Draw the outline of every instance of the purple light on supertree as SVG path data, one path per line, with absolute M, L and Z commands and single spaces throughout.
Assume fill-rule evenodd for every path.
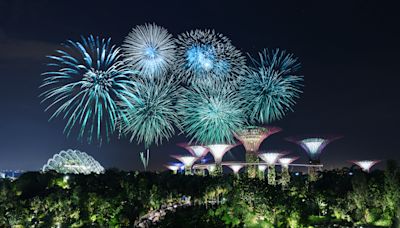
M 301 146 L 306 152 L 310 160 L 310 163 L 319 163 L 319 159 L 320 155 L 325 147 L 331 142 L 342 137 L 337 136 L 322 136 L 320 137 L 308 137 L 310 138 L 302 137 L 295 137 L 287 138 L 288 141 L 295 143 Z
M 180 143 L 176 145 L 184 148 L 194 156 L 200 158 L 202 158 L 206 156 L 210 149 L 204 146 L 198 145 L 193 145 L 186 143 Z
M 362 160 L 358 161 L 349 161 L 355 164 L 360 167 L 363 171 L 369 173 L 369 172 L 371 168 L 372 167 L 376 164 L 380 162 L 380 160 Z

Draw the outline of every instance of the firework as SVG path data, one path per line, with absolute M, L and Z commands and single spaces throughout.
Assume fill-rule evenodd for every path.
M 103 134 L 108 138 L 109 134 L 115 130 L 115 122 L 118 118 L 118 111 L 117 102 L 129 99 L 134 99 L 136 96 L 134 92 L 135 84 L 130 78 L 134 72 L 126 68 L 121 59 L 120 49 L 112 45 L 110 39 L 101 39 L 97 37 L 90 36 L 82 39 L 81 43 L 69 40 L 66 43 L 63 50 L 57 50 L 55 55 L 47 56 L 53 61 L 47 65 L 53 70 L 42 74 L 46 77 L 40 87 L 48 89 L 40 95 L 44 98 L 42 102 L 51 102 L 45 110 L 56 109 L 50 119 L 61 116 L 68 121 L 63 131 L 69 135 L 74 127 L 79 128 L 78 138 L 83 138 L 86 134 L 90 143 L 95 136 L 101 143 Z
M 146 148 L 149 148 L 150 145 L 154 143 L 158 144 L 162 142 L 163 139 L 169 139 L 175 132 L 174 128 L 177 124 L 177 116 L 175 102 L 178 88 L 177 84 L 168 80 L 144 80 L 137 85 L 138 99 L 130 99 L 126 102 L 121 102 L 123 119 L 121 124 L 123 133 L 131 136 L 130 137 L 131 142 L 136 139 L 138 143 L 144 142 Z
M 227 87 L 217 88 L 216 85 L 211 86 L 196 86 L 194 85 L 188 89 L 183 89 L 182 95 L 178 101 L 179 113 L 183 130 L 192 138 L 191 140 L 202 145 L 215 144 L 234 143 L 234 138 L 233 134 L 236 129 L 240 129 L 245 123 L 245 117 L 242 108 L 242 102 L 239 96 L 234 91 Z
M 175 61 L 176 46 L 173 37 L 165 28 L 152 24 L 145 24 L 133 28 L 126 38 L 122 47 L 128 64 L 134 69 L 140 71 L 143 76 L 148 77 L 157 77 L 165 75 Z
M 247 114 L 250 118 L 251 122 L 265 123 L 269 123 L 283 118 L 286 113 L 293 110 L 292 107 L 301 92 L 300 88 L 302 85 L 303 77 L 295 74 L 301 65 L 297 62 L 297 58 L 294 58 L 292 54 L 288 54 L 284 51 L 275 50 L 271 52 L 265 50 L 261 53 L 259 53 L 259 60 L 252 59 L 253 67 L 248 68 L 247 72 L 240 82 L 240 91 L 241 95 L 246 101 L 246 106 Z
M 214 81 L 230 81 L 234 80 L 239 76 L 245 74 L 246 64 L 245 59 L 241 52 L 235 48 L 227 37 L 212 30 L 192 30 L 192 31 L 184 33 L 178 36 L 177 43 L 178 47 L 177 50 L 176 73 L 185 81 L 189 83 L 198 83 Z

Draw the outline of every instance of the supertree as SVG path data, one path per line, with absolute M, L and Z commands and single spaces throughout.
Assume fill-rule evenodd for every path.
M 177 145 L 183 148 L 184 148 L 194 156 L 198 158 L 203 164 L 203 162 L 202 158 L 206 156 L 209 151 L 210 150 L 206 147 L 201 145 L 193 145 L 186 143 L 179 143 Z M 199 169 L 195 170 L 196 174 L 201 175 L 205 175 L 205 169 Z
M 145 77 L 156 77 L 165 76 L 168 71 L 175 62 L 176 46 L 173 37 L 165 28 L 152 24 L 147 24 L 143 25 L 140 25 L 133 28 L 126 38 L 122 47 L 126 61 L 130 67 L 141 72 L 141 75 Z
M 179 35 L 177 41 L 177 49 L 176 72 L 183 80 L 189 84 L 196 84 L 206 82 L 236 81 L 237 77 L 245 74 L 246 64 L 245 58 L 240 51 L 233 46 L 228 38 L 221 34 L 217 33 L 213 30 L 193 30 Z
M 309 163 L 311 164 L 308 168 L 308 176 L 310 181 L 315 181 L 318 177 L 318 171 L 319 167 L 315 166 L 320 164 L 320 153 L 321 155 L 323 149 L 331 142 L 335 140 L 341 138 L 338 136 L 324 136 L 322 137 L 312 137 L 308 138 L 304 137 L 291 137 L 286 139 L 289 141 L 295 143 L 301 146 L 306 152 L 309 158 Z
M 163 139 L 169 139 L 175 132 L 174 128 L 177 124 L 177 111 L 175 106 L 178 89 L 178 84 L 169 79 L 144 79 L 137 87 L 138 98 L 132 99 L 128 99 L 124 102 L 120 102 L 122 116 L 121 123 L 122 130 L 124 134 L 130 135 L 130 141 L 137 140 L 138 143 L 144 142 L 146 149 L 148 149 L 152 143 L 160 144 Z
M 224 156 L 226 152 L 227 152 L 234 147 L 240 144 L 236 143 L 234 144 L 213 144 L 207 145 L 207 149 L 208 147 L 211 154 L 212 154 L 215 162 L 215 166 L 212 172 L 210 173 L 213 175 L 222 175 L 222 164 L 221 164 L 223 156 Z
M 265 170 L 267 169 L 267 165 L 260 164 L 256 167 L 258 167 L 258 177 L 260 180 L 264 180 L 265 178 Z
M 243 164 L 235 162 L 225 162 L 224 165 L 229 167 L 233 172 L 236 177 L 239 177 L 239 172 L 244 166 Z
M 128 99 L 136 99 L 136 95 L 135 91 L 136 83 L 130 79 L 135 73 L 123 64 L 120 49 L 111 44 L 111 39 L 102 39 L 98 37 L 90 36 L 87 39 L 82 37 L 82 41 L 73 41 L 69 40 L 64 44 L 64 48 L 57 50 L 55 55 L 47 56 L 52 62 L 47 65 L 53 70 L 41 74 L 46 77 L 40 87 L 47 90 L 39 95 L 43 98 L 42 102 L 51 101 L 46 110 L 55 109 L 50 119 L 60 116 L 67 120 L 64 131 L 68 136 L 75 127 L 79 129 L 78 138 L 81 139 L 86 135 L 89 143 L 95 138 L 101 143 L 104 136 L 108 139 L 109 135 L 114 132 L 117 120 L 119 116 L 118 102 Z
M 183 165 L 184 167 L 184 164 L 180 163 L 172 163 L 164 166 L 169 169 L 171 171 L 172 171 L 173 174 L 177 174 L 178 170 L 180 170 Z
M 369 172 L 371 168 L 372 167 L 376 164 L 380 162 L 380 160 L 362 160 L 358 161 L 349 161 L 355 164 L 360 167 L 363 171 L 369 173 Z
M 285 153 L 281 152 L 265 152 L 267 153 L 263 153 L 259 154 L 259 157 L 264 161 L 267 163 L 268 171 L 268 184 L 271 185 L 276 185 L 276 178 L 275 165 L 279 158 L 285 155 Z
M 223 87 L 219 88 L 217 84 L 198 86 L 194 85 L 188 88 L 183 89 L 179 98 L 177 106 L 181 124 L 185 133 L 191 137 L 191 141 L 204 145 L 213 144 L 229 144 L 234 142 L 234 131 L 243 127 L 245 123 L 245 116 L 242 107 L 242 101 L 236 93 L 228 87 Z
M 258 155 L 259 147 L 264 140 L 271 135 L 282 130 L 277 127 L 267 126 L 263 127 L 255 126 L 246 126 L 242 128 L 235 131 L 235 137 L 240 141 L 241 141 L 245 148 L 246 152 L 246 163 L 257 163 L 259 162 Z M 257 169 L 256 165 L 250 165 L 248 164 L 246 168 L 247 168 L 247 173 L 250 178 L 255 178 L 257 175 Z
M 280 183 L 281 183 L 283 188 L 286 188 L 290 181 L 289 166 L 291 163 L 298 159 L 298 157 L 284 157 L 286 158 L 281 158 L 278 160 L 281 165 L 281 178 Z
M 192 172 L 191 170 L 194 163 L 198 158 L 193 156 L 174 155 L 172 155 L 170 156 L 178 160 L 184 164 L 185 170 L 185 175 L 189 175 L 193 173 Z
M 292 106 L 295 104 L 295 100 L 300 96 L 303 76 L 297 75 L 297 72 L 300 67 L 300 64 L 294 56 L 278 49 L 276 49 L 271 51 L 265 50 L 259 54 L 259 60 L 251 58 L 253 66 L 248 68 L 247 72 L 241 79 L 239 83 L 239 92 L 245 101 L 247 114 L 252 123 L 269 123 L 283 118 L 287 111 L 292 110 Z

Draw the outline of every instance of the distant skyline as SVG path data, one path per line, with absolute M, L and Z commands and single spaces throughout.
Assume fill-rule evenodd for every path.
M 119 46 L 134 26 L 146 23 L 155 23 L 166 28 L 174 36 L 192 29 L 214 29 L 230 38 L 233 44 L 244 53 L 255 55 L 264 48 L 281 48 L 296 55 L 302 64 L 301 73 L 304 77 L 304 91 L 294 108 L 294 112 L 290 112 L 281 120 L 270 125 L 283 128 L 282 132 L 271 136 L 262 143 L 261 150 L 276 149 L 292 150 L 291 156 L 300 156 L 299 162 L 307 162 L 306 153 L 298 146 L 283 139 L 289 136 L 316 134 L 336 134 L 344 137 L 327 145 L 321 156 L 322 163 L 328 168 L 353 165 L 348 160 L 380 159 L 400 159 L 398 152 L 400 145 L 398 129 L 400 116 L 398 59 L 400 35 L 396 32 L 400 20 L 395 3 L 372 1 L 338 1 L 330 2 L 310 1 L 303 3 L 292 1 L 262 1 L 244 2 L 240 1 L 192 2 L 175 0 L 116 3 L 112 2 L 44 1 L 15 0 L 11 1 L 0 1 L 0 111 L 0 170 L 8 169 L 39 170 L 56 153 L 71 148 L 86 152 L 107 168 L 114 167 L 127 170 L 142 169 L 139 152 L 144 150 L 144 146 L 129 142 L 128 138 L 119 139 L 115 137 L 101 146 L 78 141 L 74 134 L 68 138 L 62 133 L 65 123 L 63 119 L 48 120 L 51 114 L 44 112 L 45 107 L 38 96 L 43 91 L 38 88 L 44 78 L 40 74 L 46 71 L 46 55 L 50 55 L 68 39 L 77 40 L 90 34 L 112 38 L 112 43 Z M 150 148 L 149 170 L 164 170 L 164 164 L 172 160 L 170 154 L 190 154 L 175 144 L 187 141 L 183 135 L 176 135 L 168 142 Z M 239 145 L 226 155 L 225 160 L 244 159 L 244 147 Z M 376 166 L 383 167 L 385 161 Z

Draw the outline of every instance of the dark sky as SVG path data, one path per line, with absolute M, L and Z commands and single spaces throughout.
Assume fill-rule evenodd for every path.
M 45 71 L 45 55 L 52 54 L 65 39 L 79 39 L 80 35 L 95 35 L 112 37 L 114 43 L 120 45 L 132 27 L 151 21 L 165 27 L 174 35 L 193 29 L 212 28 L 230 38 L 235 46 L 245 52 L 253 54 L 264 48 L 282 48 L 294 53 L 302 63 L 302 73 L 305 77 L 304 93 L 295 107 L 295 111 L 274 125 L 284 128 L 283 132 L 273 136 L 262 143 L 262 149 L 279 148 L 292 150 L 294 155 L 301 155 L 304 162 L 305 156 L 301 149 L 283 140 L 286 136 L 302 134 L 322 134 L 331 133 L 343 135 L 345 137 L 329 145 L 321 156 L 326 167 L 349 166 L 348 159 L 400 159 L 399 120 L 400 113 L 399 90 L 399 24 L 398 7 L 388 1 L 355 0 L 329 1 L 312 0 L 308 1 L 190 1 L 156 0 L 136 1 L 86 1 L 0 0 L 0 169 L 14 169 L 37 170 L 55 153 L 68 148 L 79 149 L 92 155 L 105 167 L 117 167 L 121 169 L 141 169 L 138 152 L 143 150 L 143 145 L 130 144 L 127 140 L 114 140 L 100 147 L 79 142 L 73 137 L 67 139 L 63 133 L 64 120 L 48 121 L 50 113 L 44 113 L 45 106 L 40 104 L 38 87 L 42 81 L 41 73 Z M 168 155 L 185 152 L 174 144 L 185 140 L 183 136 L 178 136 L 160 146 L 151 148 L 150 169 L 162 169 L 161 164 L 171 161 Z M 224 160 L 243 159 L 243 147 L 237 147 Z

